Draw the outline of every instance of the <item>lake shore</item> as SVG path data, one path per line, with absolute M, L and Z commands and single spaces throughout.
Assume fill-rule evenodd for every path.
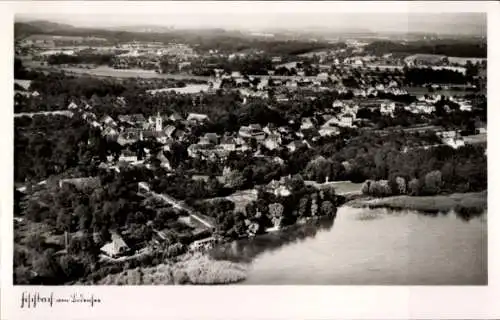
M 97 282 L 97 285 L 171 285 L 178 284 L 205 285 L 228 284 L 236 283 L 245 280 L 247 272 L 247 264 L 227 261 L 214 260 L 205 254 L 199 253 L 188 253 L 176 258 L 175 261 L 166 261 L 163 263 L 152 267 L 128 269 L 116 274 L 110 274 Z
M 405 195 L 382 198 L 365 197 L 361 197 L 348 201 L 343 205 L 357 208 L 384 208 L 398 210 L 414 210 L 426 212 L 447 212 L 453 210 L 466 210 L 483 211 L 487 209 L 487 190 L 482 192 L 466 193 L 455 193 L 446 195 L 426 196 L 409 196 Z

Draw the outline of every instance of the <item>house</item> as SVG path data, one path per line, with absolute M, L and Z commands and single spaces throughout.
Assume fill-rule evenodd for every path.
M 343 108 L 344 104 L 343 102 L 339 100 L 335 100 L 332 104 L 332 108 Z
M 131 129 L 133 130 L 128 130 L 121 132 L 118 136 L 117 141 L 120 145 L 125 146 L 123 145 L 131 144 L 139 140 L 143 140 L 142 131 Z
M 118 120 L 123 123 L 127 123 L 131 125 L 142 125 L 147 122 L 146 121 L 145 117 L 141 114 L 133 114 L 129 115 L 122 115 L 118 116 Z
M 139 140 L 146 139 L 153 139 L 161 143 L 165 143 L 168 141 L 169 137 L 163 131 L 147 130 L 143 130 L 145 131 L 141 131 L 142 138 Z
M 176 140 L 177 141 L 184 141 L 188 135 L 185 130 L 179 130 L 179 129 L 174 131 L 172 139 Z
M 203 239 L 197 240 L 191 243 L 189 248 L 193 251 L 198 251 L 206 249 L 210 249 L 217 241 L 216 242 L 216 238 L 212 237 L 208 237 Z
M 263 78 L 263 80 L 262 78 L 258 84 L 257 83 L 257 88 L 258 90 L 262 90 L 266 89 L 269 85 L 269 79 L 267 78 Z
M 71 110 L 75 110 L 79 108 L 77 104 L 76 103 L 72 101 L 68 106 L 68 109 Z
M 272 134 L 274 135 L 269 135 L 263 142 L 263 144 L 266 148 L 270 150 L 274 150 L 280 148 L 282 142 L 281 137 L 280 135 Z
M 97 120 L 97 118 L 95 114 L 91 112 L 84 112 L 82 116 L 83 119 L 86 120 Z
M 131 151 L 127 149 L 126 149 L 124 150 L 123 150 L 119 157 L 119 161 L 128 162 L 137 162 L 138 160 L 138 156 L 136 152 Z
M 176 129 L 176 127 L 172 125 L 168 125 L 164 128 L 164 132 L 165 134 L 168 138 L 172 138 L 174 133 Z
M 285 163 L 285 161 L 281 158 L 277 156 L 273 158 L 272 161 L 279 164 L 280 165 L 284 165 Z
M 317 79 L 320 81 L 326 81 L 330 78 L 329 77 L 328 73 L 324 72 L 321 73 L 320 72 L 317 76 Z
M 209 120 L 208 116 L 204 114 L 190 113 L 187 118 L 187 121 L 192 122 L 202 122 L 207 121 Z
M 157 159 L 160 160 L 160 166 L 165 169 L 168 170 L 172 170 L 172 168 L 169 160 L 165 156 L 163 152 L 164 151 L 159 151 L 156 156 Z
M 261 126 L 257 124 L 252 124 L 248 126 L 241 126 L 239 130 L 238 134 L 241 138 L 248 139 L 254 138 L 255 139 L 259 141 L 261 141 L 265 139 L 265 134 L 262 130 Z
M 29 89 L 31 85 L 31 80 L 22 80 L 16 79 L 15 78 L 14 83 L 21 87 L 25 90 L 29 90 Z
M 90 189 L 95 189 L 101 186 L 101 182 L 99 177 L 86 177 L 82 178 L 78 178 L 62 179 L 59 182 L 59 187 L 61 188 L 65 185 L 71 185 L 75 187 L 75 188 L 79 190 Z
M 448 131 L 442 131 L 437 133 L 436 135 L 444 139 L 454 139 L 458 138 L 458 131 L 454 130 L 450 130 Z
M 206 139 L 209 143 L 214 144 L 218 144 L 219 140 L 219 136 L 215 133 L 207 133 L 204 135 L 204 139 Z
M 237 71 L 233 71 L 231 74 L 231 77 L 234 78 L 238 78 L 242 77 L 242 74 L 241 73 Z
M 273 193 L 275 196 L 280 197 L 287 197 L 291 195 L 291 191 L 285 184 L 280 181 L 272 180 L 266 187 L 267 191 Z
M 397 105 L 393 102 L 388 102 L 390 103 L 381 103 L 380 108 L 380 113 L 383 115 L 388 115 L 392 116 L 395 110 L 396 106 Z
M 398 87 L 398 83 L 394 80 L 391 80 L 388 85 L 389 88 L 394 88 Z
M 264 132 L 269 135 L 274 134 L 276 130 L 276 126 L 272 123 L 269 123 L 269 124 L 265 126 L 262 130 Z
M 112 138 L 116 138 L 118 135 L 118 131 L 111 127 L 107 127 L 102 131 L 102 135 L 108 137 Z
M 413 113 L 422 113 L 429 114 L 435 111 L 435 107 L 434 106 L 427 103 L 419 103 L 415 105 L 415 110 L 417 111 Z
M 221 140 L 220 145 L 224 150 L 231 151 L 235 151 L 236 149 L 236 145 L 237 145 L 236 141 L 233 137 L 229 136 L 224 136 Z
M 469 103 L 465 102 L 461 102 L 459 103 L 460 107 L 460 110 L 463 111 L 471 112 L 472 110 L 472 105 Z
M 272 63 L 281 63 L 282 59 L 280 56 L 274 56 L 276 57 L 272 57 Z
M 445 138 L 444 140 L 443 138 L 443 143 L 455 149 L 459 148 L 465 145 L 465 142 L 463 138 Z
M 338 127 L 327 126 L 323 126 L 319 131 L 320 136 L 324 137 L 337 135 L 340 134 L 340 131 Z
M 300 128 L 301 130 L 305 130 L 309 129 L 314 128 L 314 124 L 311 119 L 312 118 L 307 117 L 305 118 L 303 118 L 302 121 Z
M 287 146 L 287 147 L 290 152 L 294 152 L 299 149 L 305 147 L 307 147 L 307 144 L 302 141 L 298 140 L 297 140 L 290 142 Z
M 110 242 L 106 244 L 100 249 L 103 253 L 112 258 L 115 258 L 124 255 L 130 251 L 130 249 L 120 235 L 113 233 L 111 242 Z
M 100 122 L 106 125 L 107 126 L 116 127 L 117 125 L 113 118 L 108 115 L 107 115 L 103 117 Z
M 182 116 L 178 113 L 173 113 L 173 114 L 169 116 L 169 120 L 174 121 L 174 122 L 181 121 L 183 120 Z
M 348 127 L 352 127 L 353 125 L 353 119 L 352 115 L 348 114 L 346 115 L 342 115 L 340 118 L 340 120 L 339 125 L 341 126 Z

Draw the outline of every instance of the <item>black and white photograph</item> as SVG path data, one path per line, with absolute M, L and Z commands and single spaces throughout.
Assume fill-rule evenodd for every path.
M 418 13 L 406 12 L 300 13 L 264 12 L 170 14 L 167 10 L 153 15 L 55 14 L 35 11 L 14 16 L 13 99 L 13 285 L 72 286 L 145 285 L 488 285 L 487 44 L 487 14 L 479 12 Z

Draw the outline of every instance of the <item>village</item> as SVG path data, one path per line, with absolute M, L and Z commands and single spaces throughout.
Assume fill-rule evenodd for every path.
M 388 182 L 401 177 L 406 191 L 412 180 L 426 181 L 427 168 L 419 177 L 408 168 L 388 168 L 380 159 L 399 161 L 413 152 L 444 152 L 461 154 L 463 148 L 482 146 L 486 155 L 485 60 L 458 59 L 450 56 L 417 54 L 403 56 L 390 53 L 378 54 L 368 41 L 349 41 L 335 48 L 294 55 L 258 50 L 232 51 L 214 48 L 205 50 L 188 44 L 136 41 L 110 45 L 105 38 L 53 38 L 32 36 L 19 41 L 16 47 L 24 73 L 14 80 L 14 119 L 20 123 L 19 135 L 30 137 L 23 144 L 30 145 L 38 126 L 46 130 L 53 118 L 63 127 L 66 120 L 83 128 L 82 141 L 71 140 L 78 150 L 88 148 L 93 151 L 78 151 L 77 159 L 69 155 L 67 162 L 80 169 L 75 174 L 69 165 L 52 160 L 47 170 L 35 162 L 21 167 L 16 190 L 33 216 L 38 217 L 48 201 L 59 201 L 51 194 L 68 194 L 76 199 L 63 212 L 51 212 L 57 230 L 48 232 L 44 243 L 55 248 L 54 258 L 76 255 L 86 251 L 73 244 L 90 235 L 99 249 L 92 253 L 102 265 L 132 264 L 156 255 L 171 258 L 185 252 L 207 251 L 218 243 L 270 233 L 322 216 L 333 216 L 345 199 L 362 195 L 362 184 L 371 179 Z M 89 200 L 78 207 L 89 217 L 84 219 L 73 213 L 66 221 L 65 214 L 76 208 L 81 194 L 106 204 L 92 212 Z M 19 230 L 29 230 L 29 213 L 14 216 Z M 106 188 L 117 193 L 104 200 L 95 194 Z M 131 202 L 136 213 L 126 211 L 126 199 Z M 375 143 L 388 154 L 382 156 L 370 143 Z M 460 187 L 475 191 L 479 186 L 468 184 Z M 43 158 L 43 151 L 36 149 L 36 156 Z M 125 188 L 123 194 L 114 189 Z

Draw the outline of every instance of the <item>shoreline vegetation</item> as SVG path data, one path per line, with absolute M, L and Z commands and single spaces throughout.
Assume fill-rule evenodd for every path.
M 447 212 L 453 210 L 458 213 L 471 213 L 482 212 L 487 209 L 487 190 L 480 192 L 458 193 L 436 195 L 432 196 L 413 196 L 403 195 L 380 198 L 365 196 L 360 196 L 346 202 L 343 206 L 348 206 L 356 208 L 370 208 L 368 209 L 384 208 L 396 210 L 413 210 L 425 212 Z
M 246 263 L 225 261 L 212 259 L 208 255 L 197 252 L 198 253 L 187 253 L 177 258 L 175 262 L 166 262 L 153 267 L 143 268 L 139 267 L 132 269 L 128 269 L 116 274 L 110 274 L 96 283 L 98 285 L 172 285 L 176 284 L 201 285 L 230 284 L 240 282 L 246 279 L 246 273 L 248 266 Z

